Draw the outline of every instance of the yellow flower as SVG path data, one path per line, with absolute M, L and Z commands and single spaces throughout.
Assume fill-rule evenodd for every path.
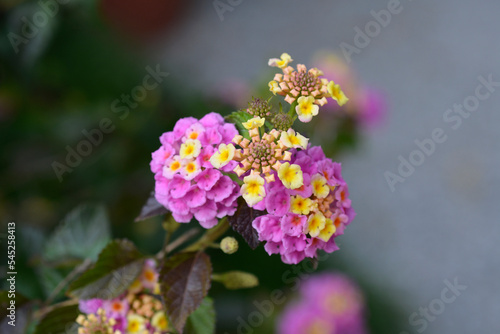
M 320 233 L 325 227 L 326 223 L 326 219 L 324 215 L 320 212 L 318 212 L 314 214 L 309 216 L 307 223 L 307 233 L 308 233 L 313 237 L 317 237 Z
M 250 130 L 262 127 L 263 126 L 265 122 L 265 118 L 262 118 L 257 116 L 241 124 L 246 128 L 244 129 Z
M 274 67 L 278 67 L 282 69 L 287 67 L 290 62 L 293 61 L 293 60 L 289 54 L 287 53 L 283 53 L 280 58 L 273 58 L 269 59 L 268 64 L 269 66 Z
M 217 152 L 214 153 L 210 159 L 211 164 L 216 168 L 220 168 L 226 165 L 233 159 L 235 152 L 235 148 L 233 144 L 220 144 Z
M 281 89 L 278 84 L 275 80 L 273 80 L 268 83 L 269 89 L 275 96 L 276 94 L 281 92 Z
M 297 133 L 292 129 L 287 130 L 289 131 L 282 131 L 281 134 L 280 140 L 283 145 L 289 148 L 298 148 L 307 149 L 308 141 L 310 139 L 308 139 L 297 132 Z
M 319 238 L 326 242 L 329 240 L 336 231 L 336 227 L 332 220 L 330 219 L 326 219 L 324 228 L 321 230 L 318 236 L 318 238 Z
M 249 175 L 244 178 L 244 183 L 241 188 L 240 192 L 242 196 L 250 207 L 251 207 L 260 202 L 264 198 L 266 194 L 264 186 L 264 179 L 259 175 Z
M 291 198 L 291 202 L 290 207 L 292 212 L 296 214 L 299 214 L 308 215 L 313 207 L 313 203 L 311 199 L 309 198 L 303 198 L 302 196 L 298 195 L 296 196 L 292 196 Z
M 168 328 L 168 321 L 163 311 L 158 311 L 160 312 L 155 313 L 152 319 L 151 324 L 156 329 L 162 331 L 166 331 Z
M 279 179 L 280 179 L 285 187 L 289 189 L 295 189 L 300 188 L 303 184 L 303 174 L 300 166 L 295 164 L 290 165 L 287 161 L 279 167 L 278 174 Z
M 297 101 L 298 105 L 296 107 L 296 111 L 298 115 L 299 120 L 306 123 L 311 121 L 312 117 L 317 115 L 319 111 L 319 107 L 318 106 L 314 104 L 315 100 L 316 99 L 312 96 L 300 96 Z
M 333 81 L 330 81 L 327 86 L 328 92 L 332 98 L 332 99 L 336 100 L 339 106 L 343 106 L 349 100 L 341 89 L 339 85 L 334 83 Z
M 330 189 L 327 183 L 327 181 L 325 177 L 320 174 L 316 174 L 312 177 L 311 182 L 311 184 L 313 189 L 313 193 L 316 197 L 321 198 L 326 198 L 330 192 Z
M 200 153 L 201 148 L 201 144 L 199 140 L 195 139 L 188 139 L 181 145 L 180 152 L 180 157 L 183 159 L 187 159 L 196 158 Z
M 144 318 L 140 316 L 135 314 L 132 314 L 127 317 L 128 326 L 127 324 L 127 333 L 141 333 L 145 328 L 145 320 Z

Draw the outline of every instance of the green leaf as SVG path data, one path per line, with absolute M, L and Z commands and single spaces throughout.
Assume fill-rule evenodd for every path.
M 250 273 L 239 271 L 230 271 L 220 274 L 215 274 L 212 276 L 213 280 L 221 283 L 228 289 L 233 290 L 247 288 L 252 288 L 258 286 L 259 282 L 258 278 L 254 275 Z
M 240 197 L 238 200 L 238 208 L 235 214 L 228 218 L 229 223 L 233 230 L 239 233 L 253 250 L 260 244 L 258 237 L 257 231 L 253 228 L 252 224 L 255 219 L 260 216 L 266 214 L 266 212 L 253 209 L 249 207 L 244 199 Z
M 126 240 L 116 240 L 109 243 L 99 256 L 97 261 L 94 266 L 86 271 L 76 280 L 69 286 L 69 295 L 81 299 L 90 299 L 94 298 L 109 299 L 116 298 L 121 294 L 134 282 L 141 272 L 143 268 L 144 260 L 142 255 L 130 241 Z
M 58 307 L 54 309 L 44 316 L 44 317 L 36 327 L 34 334 L 76 334 L 78 329 L 78 324 L 76 323 L 76 319 L 79 315 L 78 304 L 74 303 L 76 304 Z
M 154 195 L 153 191 L 144 206 L 143 206 L 139 215 L 135 220 L 136 222 L 140 221 L 156 216 L 165 214 L 169 212 L 164 206 L 157 201 Z
M 187 318 L 192 313 L 200 306 L 210 287 L 211 283 L 212 265 L 209 257 L 204 252 L 189 252 L 185 253 L 178 253 L 171 257 L 164 260 L 160 269 L 161 295 L 163 299 L 168 316 L 173 325 L 179 333 L 183 333 L 183 329 Z
M 245 111 L 234 111 L 229 115 L 225 117 L 225 120 L 229 122 L 234 123 L 238 130 L 238 131 L 244 138 L 251 139 L 249 135 L 248 130 L 241 124 L 254 117 Z
M 188 317 L 184 331 L 184 334 L 211 334 L 215 333 L 215 327 L 216 315 L 212 299 L 206 296 L 203 300 L 200 306 Z
M 97 205 L 81 205 L 72 211 L 66 216 L 61 225 L 46 242 L 43 254 L 46 261 L 59 261 L 70 258 L 84 259 L 89 258 L 95 261 L 99 253 L 111 239 L 111 235 L 109 223 L 107 215 L 103 206 Z
M 44 290 L 46 298 L 51 294 L 51 293 L 65 277 L 61 272 L 53 268 L 45 266 L 39 266 L 36 271 L 38 275 L 41 284 Z

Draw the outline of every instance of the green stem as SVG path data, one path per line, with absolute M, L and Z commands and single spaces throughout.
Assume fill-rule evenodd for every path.
M 167 243 L 162 249 L 156 256 L 157 259 L 160 260 L 166 256 L 169 253 L 193 237 L 200 232 L 200 228 L 194 228 L 187 231 L 183 234 L 181 235 L 170 243 Z
M 183 250 L 183 252 L 187 252 L 203 250 L 208 247 L 212 245 L 214 241 L 221 237 L 229 228 L 229 224 L 226 216 L 225 218 L 221 219 L 217 225 L 211 229 L 207 230 L 205 234 L 197 241 Z
M 296 113 L 295 109 L 298 104 L 296 99 L 292 104 L 291 103 L 290 109 L 288 113 L 289 116 L 293 118 L 295 115 L 296 117 Z

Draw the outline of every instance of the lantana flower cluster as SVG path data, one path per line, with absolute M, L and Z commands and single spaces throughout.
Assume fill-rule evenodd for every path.
M 312 147 L 293 153 L 290 166 L 297 166 L 297 173 L 292 172 L 292 182 L 297 182 L 298 187 L 292 188 L 287 186 L 287 176 L 282 176 L 275 182 L 265 184 L 264 188 L 267 195 L 261 206 L 266 209 L 267 214 L 259 217 L 253 221 L 253 227 L 258 231 L 259 240 L 267 242 L 264 247 L 269 254 L 280 254 L 283 262 L 291 264 L 299 263 L 306 257 L 315 258 L 319 249 L 330 253 L 338 249 L 334 239 L 344 233 L 344 228 L 354 219 L 355 213 L 351 206 L 347 185 L 341 175 L 341 165 L 325 157 L 321 147 Z
M 149 259 L 145 261 L 143 270 L 138 279 L 129 287 L 127 291 L 117 298 L 109 300 L 100 299 L 80 300 L 79 305 L 80 310 L 83 314 L 77 318 L 77 322 L 80 326 L 78 330 L 78 334 L 93 334 L 97 333 L 118 334 L 165 334 L 169 331 L 169 326 L 167 318 L 162 308 L 162 304 L 157 295 L 159 294 L 158 275 L 156 268 L 156 264 L 154 260 Z
M 298 263 L 306 257 L 316 257 L 317 250 L 336 251 L 335 237 L 342 234 L 355 215 L 349 199 L 347 186 L 341 175 L 341 166 L 326 158 L 320 147 L 310 147 L 309 139 L 294 130 L 292 126 L 297 117 L 301 122 L 309 122 L 319 111 L 319 107 L 327 103 L 327 98 L 332 98 L 341 106 L 349 100 L 337 84 L 322 77 L 324 72 L 316 68 L 308 70 L 301 63 L 295 69 L 288 65 L 293 59 L 284 52 L 280 58 L 269 59 L 269 65 L 281 68 L 284 74 L 276 74 L 269 87 L 272 93 L 284 96 L 290 107 L 289 112 L 275 110 L 268 99 L 254 98 L 245 110 L 236 113 L 241 134 L 233 124 L 226 123 L 220 115 L 211 113 L 199 120 L 190 117 L 179 120 L 172 131 L 163 134 L 160 139 L 162 145 L 153 155 L 151 167 L 156 179 L 155 196 L 158 201 L 172 212 L 174 219 L 180 222 L 189 222 L 194 216 L 204 228 L 210 228 L 217 224 L 219 218 L 233 215 L 236 211 L 238 196 L 243 197 L 249 207 L 265 213 L 252 222 L 260 240 L 266 242 L 265 249 L 270 254 L 280 254 L 285 263 Z M 228 174 L 235 174 L 232 179 Z
M 221 115 L 214 113 L 209 113 L 200 120 L 190 117 L 180 119 L 174 127 L 173 131 L 164 133 L 160 138 L 162 146 L 152 154 L 151 169 L 155 176 L 155 199 L 171 211 L 176 222 L 185 223 L 190 222 L 194 216 L 204 228 L 210 228 L 216 225 L 219 218 L 231 215 L 235 212 L 239 193 L 239 185 L 228 176 L 221 173 L 231 171 L 237 163 L 233 162 L 218 170 L 210 163 L 210 159 L 220 144 L 229 144 L 238 133 L 234 124 L 226 123 Z
M 278 334 L 299 334 L 310 333 L 333 334 L 364 334 L 368 333 L 365 323 L 365 302 L 361 292 L 354 282 L 344 275 L 327 273 L 312 277 L 303 283 L 300 289 L 300 298 L 297 303 L 287 306 L 278 323 Z

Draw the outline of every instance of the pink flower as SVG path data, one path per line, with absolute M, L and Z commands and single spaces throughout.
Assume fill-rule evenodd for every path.
M 155 176 L 155 198 L 172 213 L 177 222 L 188 223 L 194 217 L 206 228 L 213 227 L 221 217 L 221 212 L 228 214 L 234 214 L 237 204 L 236 200 L 239 189 L 238 184 L 213 167 L 209 160 L 221 143 L 229 144 L 238 132 L 233 124 L 225 123 L 223 117 L 216 113 L 209 113 L 200 120 L 191 117 L 180 119 L 176 124 L 172 132 L 165 133 L 160 137 L 161 147 L 152 154 L 151 169 Z M 234 163 L 224 167 L 234 169 Z
M 286 309 L 279 322 L 278 334 L 298 334 L 311 333 L 332 334 L 343 333 L 336 331 L 334 326 L 329 319 L 318 313 L 308 305 L 304 304 L 298 304 L 289 307 Z
M 157 270 L 156 267 L 156 262 L 152 259 L 147 259 L 145 262 L 143 270 L 140 276 L 140 281 L 143 287 L 152 291 L 154 290 L 157 283 L 158 283 L 158 279 L 159 275 Z
M 338 274 L 321 274 L 310 278 L 303 282 L 299 290 L 300 296 L 299 301 L 286 307 L 278 323 L 278 333 L 282 334 L 323 333 L 327 334 L 332 333 L 367 334 L 364 311 L 365 307 L 364 299 L 361 292 L 354 282 L 345 276 Z
M 303 215 L 300 215 L 292 213 L 286 213 L 281 220 L 281 227 L 285 234 L 291 236 L 298 236 L 303 235 L 304 228 L 307 221 L 307 217 Z
M 103 301 L 103 305 L 102 306 L 106 313 L 106 316 L 110 318 L 122 317 L 126 315 L 129 309 L 129 305 L 127 300 L 124 298 L 115 298 L 115 299 Z
M 341 165 L 326 158 L 320 147 L 311 147 L 306 150 L 293 152 L 290 163 L 300 166 L 303 173 L 303 186 L 296 189 L 287 189 L 277 177 L 275 182 L 265 184 L 266 193 L 265 204 L 266 215 L 261 216 L 254 220 L 253 227 L 257 230 L 260 240 L 266 242 L 265 249 L 270 254 L 280 254 L 283 262 L 295 265 L 306 257 L 316 258 L 318 249 L 330 253 L 339 249 L 334 241 L 336 237 L 344 233 L 345 227 L 351 222 L 355 215 L 354 211 L 351 206 L 347 185 L 341 175 Z
M 290 207 L 290 195 L 286 192 L 284 187 L 281 189 L 276 189 L 272 190 L 267 194 L 265 199 L 266 203 L 266 209 L 268 213 L 278 216 L 283 216 L 289 211 Z
M 79 303 L 79 308 L 81 312 L 88 314 L 92 313 L 96 313 L 98 309 L 102 307 L 103 301 L 104 300 L 100 299 L 95 298 L 97 299 L 80 300 Z

